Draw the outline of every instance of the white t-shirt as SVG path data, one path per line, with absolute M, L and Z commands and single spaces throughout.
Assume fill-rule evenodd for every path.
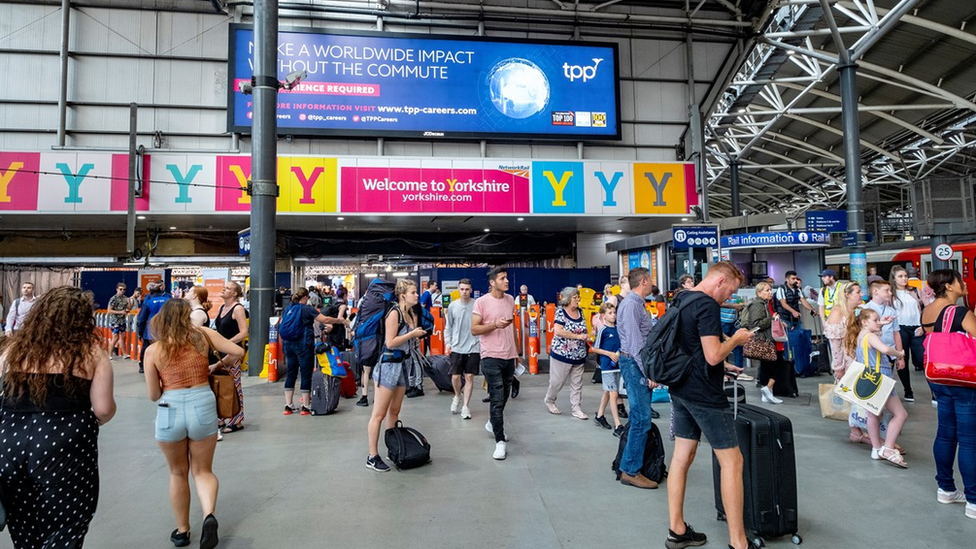
M 921 313 L 918 300 L 915 292 L 903 290 L 896 290 L 896 295 L 892 302 L 898 313 L 899 324 L 905 326 L 921 326 Z

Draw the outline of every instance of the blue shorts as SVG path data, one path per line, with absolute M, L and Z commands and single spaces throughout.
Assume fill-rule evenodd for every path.
M 215 396 L 210 387 L 197 387 L 188 389 L 171 390 L 164 392 L 158 402 L 155 426 L 155 439 L 161 442 L 179 442 L 188 438 L 195 441 L 200 441 L 216 434 L 218 421 Z
M 720 408 L 701 405 L 694 402 L 683 400 L 671 394 L 671 416 L 675 437 L 699 441 L 703 432 L 713 449 L 726 449 L 738 447 L 737 435 L 731 408 Z
M 111 328 L 111 333 L 114 334 L 120 334 L 125 333 L 126 329 L 126 325 L 124 324 L 120 324 L 116 325 L 112 325 Z

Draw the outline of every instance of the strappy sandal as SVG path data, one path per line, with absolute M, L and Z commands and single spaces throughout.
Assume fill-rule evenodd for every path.
M 887 461 L 896 466 L 904 469 L 908 468 L 907 462 L 903 459 L 901 454 L 896 450 L 882 446 L 882 447 L 879 451 L 879 457 Z
M 864 435 L 857 435 L 852 432 L 849 436 L 849 440 L 853 443 L 858 443 L 871 444 L 870 436 Z
M 236 424 L 234 425 L 228 425 L 221 429 L 221 433 L 228 434 L 244 429 L 244 426 L 241 424 Z

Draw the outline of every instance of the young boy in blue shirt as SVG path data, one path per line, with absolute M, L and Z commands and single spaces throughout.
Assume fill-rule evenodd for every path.
M 616 309 L 613 304 L 604 302 L 601 306 L 600 311 L 605 325 L 597 334 L 593 351 L 600 356 L 600 366 L 604 391 L 598 408 L 594 416 L 594 420 L 598 425 L 607 429 L 613 429 L 613 435 L 619 437 L 623 431 L 620 421 L 620 416 L 616 403 L 619 397 L 618 393 L 621 383 L 621 378 L 619 366 L 619 359 L 620 339 L 615 325 L 616 315 Z M 604 412 L 609 403 L 613 419 L 613 427 L 605 420 Z

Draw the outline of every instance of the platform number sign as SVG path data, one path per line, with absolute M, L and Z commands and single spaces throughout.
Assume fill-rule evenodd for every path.
M 947 244 L 939 244 L 934 250 L 936 258 L 943 261 L 947 261 L 951 259 L 953 255 L 953 250 L 951 246 Z

